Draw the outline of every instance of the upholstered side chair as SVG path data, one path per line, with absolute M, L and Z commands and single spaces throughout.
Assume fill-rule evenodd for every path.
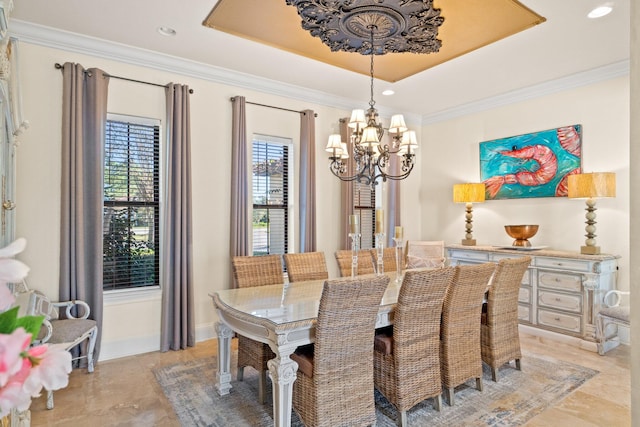
M 298 282 L 316 280 L 323 280 L 328 278 L 328 273 L 325 256 L 324 252 L 307 252 L 305 253 L 292 253 L 284 254 L 284 261 L 286 266 L 289 282 Z
M 40 333 L 33 341 L 34 344 L 58 344 L 63 346 L 66 351 L 70 351 L 79 346 L 83 346 L 78 356 L 73 357 L 72 362 L 80 361 L 86 359 L 88 373 L 94 372 L 94 355 L 98 329 L 96 321 L 88 318 L 90 314 L 90 307 L 86 302 L 78 300 L 54 302 L 41 292 L 33 289 L 27 289 L 25 284 L 25 291 L 17 294 L 17 303 L 26 315 L 45 317 Z M 53 391 L 47 389 L 47 400 L 46 405 L 47 409 L 54 409 Z M 78 313 L 75 317 L 74 310 Z
M 481 320 L 481 342 L 482 360 L 491 368 L 493 381 L 497 381 L 498 368 L 514 359 L 517 370 L 521 370 L 521 353 L 518 326 L 518 299 L 521 282 L 531 262 L 531 257 L 501 259 L 497 264 L 487 295 L 487 301 L 484 305 Z
M 480 335 L 480 326 L 483 301 L 491 277 L 495 269 L 495 263 L 485 263 L 483 264 L 458 266 L 455 277 L 445 296 L 442 313 L 440 356 L 441 364 L 442 383 L 450 406 L 454 406 L 454 388 L 459 385 L 471 379 L 475 379 L 477 389 L 482 392 L 482 365 Z
M 365 426 L 374 425 L 376 420 L 374 396 L 373 367 L 373 349 L 375 325 L 380 303 L 389 281 L 388 276 L 368 276 L 362 277 L 333 279 L 325 282 L 320 302 L 316 327 L 314 344 L 298 348 L 291 358 L 298 363 L 297 378 L 293 386 L 293 406 L 305 426 L 329 427 L 340 426 Z
M 375 268 L 371 254 L 369 249 L 358 250 L 358 270 L 357 275 L 363 275 L 375 273 Z M 352 250 L 339 250 L 334 253 L 338 264 L 341 277 L 347 277 L 351 276 L 352 256 Z
M 236 285 L 240 288 L 278 284 L 283 283 L 282 259 L 280 255 L 266 255 L 262 256 L 238 256 L 232 257 L 233 274 Z M 244 367 L 250 366 L 259 372 L 258 399 L 262 405 L 266 400 L 266 391 L 267 361 L 276 357 L 269 345 L 238 335 L 238 364 L 237 377 L 239 381 L 243 381 Z
M 441 397 L 442 387 L 439 352 L 442 307 L 445 294 L 454 279 L 455 267 L 450 267 L 434 270 L 413 270 L 405 273 L 398 297 L 392 330 L 384 329 L 376 333 L 374 344 L 374 380 L 376 388 L 399 410 L 398 426 L 407 426 L 407 411 L 427 398 L 434 398 L 434 406 L 439 412 L 441 405 Z
M 445 246 L 444 241 L 413 241 L 409 240 L 406 244 L 405 255 L 406 269 L 419 268 L 437 268 L 444 267 L 446 263 L 445 252 L 444 253 Z
M 630 327 L 630 310 L 629 305 L 621 305 L 622 296 L 627 296 L 631 293 L 627 291 L 611 290 L 605 294 L 603 299 L 604 305 L 596 316 L 596 331 L 597 347 L 599 355 L 604 355 L 607 350 L 606 344 L 609 339 L 607 335 L 607 327 L 610 325 Z

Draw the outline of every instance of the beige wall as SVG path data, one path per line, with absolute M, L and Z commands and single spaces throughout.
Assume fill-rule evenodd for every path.
M 332 253 L 339 247 L 339 181 L 328 172 L 324 146 L 328 134 L 337 132 L 338 118 L 348 115 L 346 111 L 195 78 L 178 75 L 87 55 L 21 43 L 19 56 L 22 79 L 24 116 L 32 125 L 21 137 L 17 153 L 17 236 L 27 237 L 28 247 L 21 257 L 31 268 L 29 284 L 55 298 L 57 294 L 59 240 L 61 73 L 53 67 L 54 62 L 76 61 L 87 67 L 99 67 L 111 74 L 160 83 L 172 81 L 189 84 L 196 92 L 191 98 L 193 171 L 194 269 L 195 282 L 197 338 L 202 339 L 214 336 L 213 325 L 216 320 L 208 294 L 227 287 L 229 276 L 228 240 L 229 236 L 230 169 L 227 165 L 230 158 L 231 114 L 230 96 L 243 95 L 250 101 L 297 110 L 310 108 L 316 112 L 318 225 L 318 250 L 325 251 L 332 276 L 338 275 Z M 572 124 L 583 124 L 583 167 L 585 171 L 613 171 L 617 173 L 618 198 L 598 201 L 598 242 L 604 251 L 621 255 L 619 287 L 629 289 L 629 82 L 626 77 L 607 81 L 422 127 L 420 154 L 416 170 L 402 185 L 402 220 L 406 239 L 435 239 L 457 244 L 464 235 L 464 206 L 451 202 L 452 184 L 479 179 L 478 142 Z M 511 243 L 502 226 L 508 223 L 538 223 L 541 229 L 532 243 L 562 250 L 578 250 L 584 241 L 584 202 L 576 200 L 544 198 L 535 199 L 491 201 L 474 207 L 474 234 L 480 244 L 507 245 Z M 151 292 L 141 296 L 123 295 L 106 297 L 104 317 L 102 359 L 159 349 L 160 293 Z M 111 79 L 109 91 L 109 112 L 155 117 L 164 121 L 163 89 Z M 248 134 L 257 133 L 291 138 L 297 148 L 300 123 L 297 114 L 247 105 Z
M 459 243 L 464 236 L 464 205 L 452 203 L 452 187 L 455 183 L 480 181 L 479 142 L 569 125 L 583 124 L 583 172 L 615 171 L 617 179 L 617 198 L 597 200 L 597 242 L 603 252 L 621 255 L 619 279 L 619 288 L 629 289 L 629 78 L 618 78 L 603 82 L 486 111 L 423 127 L 423 140 L 431 148 L 423 151 L 420 163 L 423 172 L 420 190 L 422 232 L 424 238 L 442 238 L 448 243 Z M 540 224 L 539 232 L 531 239 L 532 245 L 545 245 L 558 250 L 579 251 L 584 242 L 585 201 L 565 198 L 536 198 L 529 199 L 494 200 L 474 205 L 473 218 L 474 235 L 478 244 L 497 245 L 510 245 L 512 241 L 505 232 L 503 226 L 509 224 Z
M 111 74 L 158 83 L 177 82 L 187 84 L 196 91 L 191 98 L 194 245 L 195 313 L 197 339 L 214 337 L 213 325 L 216 320 L 208 294 L 228 286 L 230 262 L 228 254 L 229 231 L 230 181 L 231 96 L 242 95 L 249 101 L 295 110 L 312 109 L 316 112 L 317 202 L 318 251 L 325 251 L 331 275 L 338 276 L 338 270 L 332 254 L 339 247 L 339 181 L 329 173 L 324 146 L 329 134 L 338 132 L 338 120 L 349 112 L 204 80 L 177 75 L 105 59 L 24 43 L 20 43 L 20 61 L 24 116 L 31 125 L 21 138 L 17 153 L 17 236 L 26 237 L 28 244 L 22 258 L 31 268 L 29 285 L 56 299 L 58 292 L 61 104 L 62 82 L 61 72 L 53 67 L 55 62 L 77 62 L 86 67 L 98 67 Z M 159 349 L 160 292 L 148 292 L 142 296 L 128 294 L 105 297 L 103 336 L 101 359 Z M 109 85 L 108 112 L 158 118 L 164 122 L 164 91 L 160 88 L 112 79 Z M 299 136 L 299 117 L 295 113 L 247 105 L 247 134 L 259 133 L 293 139 L 296 159 Z M 405 217 L 417 218 L 420 206 L 413 196 L 420 182 L 420 166 L 403 184 Z M 420 236 L 420 224 L 413 219 L 406 227 L 406 236 Z

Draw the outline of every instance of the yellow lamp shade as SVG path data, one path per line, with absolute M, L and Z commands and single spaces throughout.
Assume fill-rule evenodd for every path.
M 453 187 L 453 201 L 457 203 L 476 203 L 485 201 L 485 185 L 482 183 L 464 183 L 462 184 L 455 184 Z
M 616 182 L 615 173 L 609 172 L 599 172 L 595 173 L 588 173 L 568 175 L 568 198 L 589 198 L 612 197 L 616 197 Z

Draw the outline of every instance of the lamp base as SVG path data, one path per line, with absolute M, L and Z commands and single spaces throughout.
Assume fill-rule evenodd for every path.
M 462 239 L 461 243 L 465 246 L 475 246 L 476 244 L 476 239 Z
M 581 254 L 596 255 L 600 254 L 600 247 L 598 246 L 581 246 Z

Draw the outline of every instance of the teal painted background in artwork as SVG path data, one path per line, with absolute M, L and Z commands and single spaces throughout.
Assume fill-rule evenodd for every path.
M 553 129 L 488 141 L 480 143 L 480 161 L 481 181 L 485 183 L 487 199 L 500 199 L 546 197 L 563 197 L 567 195 L 566 181 L 569 174 L 580 173 L 581 167 L 582 125 L 574 125 Z

